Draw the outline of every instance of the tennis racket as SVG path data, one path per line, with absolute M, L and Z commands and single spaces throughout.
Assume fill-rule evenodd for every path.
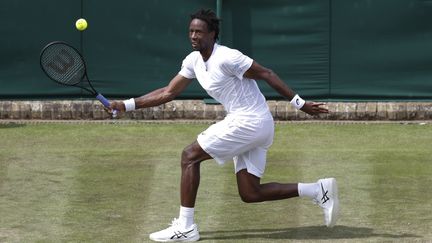
M 59 41 L 55 41 L 46 45 L 42 50 L 40 56 L 40 64 L 42 69 L 49 78 L 62 85 L 78 87 L 94 95 L 105 107 L 109 108 L 110 102 L 101 94 L 97 92 L 91 83 L 88 77 L 85 62 L 83 57 L 77 49 L 67 43 Z M 111 116 L 116 117 L 118 111 L 114 110 Z M 86 85 L 85 79 L 87 83 Z

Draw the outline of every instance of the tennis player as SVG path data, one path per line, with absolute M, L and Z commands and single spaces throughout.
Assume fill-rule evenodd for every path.
M 252 59 L 237 50 L 226 47 L 217 43 L 219 31 L 219 20 L 212 10 L 201 10 L 191 15 L 189 29 L 189 37 L 194 51 L 184 58 L 180 72 L 171 80 L 167 86 L 156 90 L 140 97 L 111 103 L 111 108 L 120 111 L 131 111 L 136 109 L 161 105 L 174 99 L 196 78 L 208 94 L 223 105 L 227 113 L 226 117 L 197 136 L 197 140 L 184 149 L 181 156 L 181 203 L 179 217 L 173 220 L 170 226 L 166 229 L 150 234 L 150 240 L 165 242 L 196 241 L 200 238 L 197 225 L 194 221 L 194 209 L 200 178 L 200 165 L 202 161 L 213 159 L 220 165 L 230 160 L 234 162 L 239 194 L 244 202 L 250 203 L 285 199 L 295 197 L 309 197 L 323 208 L 325 225 L 330 227 L 335 224 L 338 216 L 338 201 L 336 180 L 332 178 L 320 179 L 315 183 L 271 183 L 261 184 L 259 179 L 263 176 L 266 164 L 266 154 L 273 141 L 274 131 L 274 122 L 265 98 L 259 89 L 255 80 L 264 80 L 279 93 L 291 101 L 293 106 L 311 115 L 328 112 L 323 103 L 307 102 L 294 92 L 271 70 L 262 66 Z

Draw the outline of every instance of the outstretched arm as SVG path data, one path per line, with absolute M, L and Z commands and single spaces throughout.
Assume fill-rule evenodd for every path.
M 254 60 L 251 66 L 245 73 L 244 76 L 247 78 L 258 80 L 264 80 L 274 89 L 283 96 L 290 100 L 291 100 L 295 97 L 296 93 L 281 80 L 276 73 L 271 70 L 264 67 L 257 63 Z M 316 115 L 320 113 L 328 113 L 327 109 L 323 107 L 324 103 L 307 102 L 299 109 L 310 115 Z
M 157 106 L 168 102 L 172 100 L 180 94 L 189 84 L 192 81 L 178 74 L 170 81 L 170 82 L 167 86 L 153 91 L 149 93 L 134 99 L 130 102 L 135 102 L 134 108 L 136 109 Z M 126 111 L 125 102 L 121 101 L 113 101 L 110 106 L 111 110 Z

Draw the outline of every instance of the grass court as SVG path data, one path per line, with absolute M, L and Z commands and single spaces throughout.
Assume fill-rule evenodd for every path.
M 266 172 L 261 182 L 312 182 L 322 177 L 334 177 L 338 180 L 341 208 L 340 218 L 337 225 L 331 229 L 324 227 L 322 211 L 308 200 L 299 198 L 255 204 L 242 203 L 238 195 L 232 162 L 220 167 L 212 160 L 203 162 L 201 168 L 201 181 L 196 207 L 196 220 L 200 229 L 201 242 L 400 242 L 432 242 L 432 124 L 369 123 L 357 124 L 316 123 L 277 123 L 274 143 L 269 152 Z M 127 123 L 0 123 L 0 242 L 148 242 L 148 234 L 166 227 L 178 215 L 179 201 L 180 155 L 183 147 L 191 143 L 209 124 Z

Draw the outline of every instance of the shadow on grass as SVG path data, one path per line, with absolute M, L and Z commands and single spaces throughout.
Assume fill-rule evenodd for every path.
M 203 240 L 234 240 L 257 239 L 280 239 L 303 240 L 349 239 L 363 239 L 376 237 L 377 238 L 389 238 L 393 239 L 412 238 L 418 238 L 422 236 L 411 234 L 374 233 L 374 229 L 365 227 L 336 226 L 332 228 L 327 228 L 323 226 L 310 226 L 306 227 L 291 228 L 269 229 L 256 229 L 224 231 L 204 231 L 200 232 L 201 238 Z

